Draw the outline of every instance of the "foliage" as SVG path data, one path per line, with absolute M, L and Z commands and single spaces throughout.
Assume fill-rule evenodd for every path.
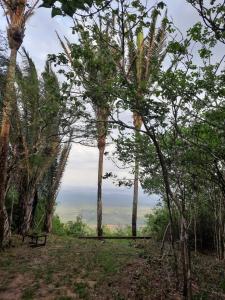
M 131 234 L 131 226 L 115 226 L 115 228 L 112 228 L 106 225 L 103 225 L 103 236 L 130 236 Z
M 65 236 L 63 235 L 71 236 L 75 237 L 88 235 L 91 233 L 93 233 L 92 229 L 85 223 L 83 221 L 81 216 L 77 216 L 76 219 L 76 221 L 69 221 L 66 223 L 62 223 L 58 215 L 54 215 L 52 223 L 52 233 L 61 236 Z
M 69 235 L 78 236 L 87 235 L 89 231 L 89 228 L 86 223 L 84 223 L 81 216 L 77 216 L 76 219 L 76 221 L 70 221 L 65 224 L 65 229 L 67 234 Z
M 70 1 L 64 0 L 43 0 L 43 2 L 41 6 L 47 8 L 52 8 L 52 17 L 54 17 L 58 15 L 67 15 L 71 17 L 72 17 L 77 10 L 82 10 L 86 11 L 95 3 L 96 5 L 100 5 L 105 2 L 108 2 L 104 0 L 74 0 Z
M 213 32 L 214 32 L 216 38 L 224 43 L 225 42 L 224 25 L 224 21 L 225 5 L 223 1 L 217 0 L 206 1 L 202 0 L 199 1 L 195 0 L 187 0 L 197 11 L 202 18 L 203 21 L 206 26 Z
M 55 215 L 53 218 L 52 223 L 52 233 L 57 235 L 62 236 L 66 235 L 66 231 L 64 225 L 60 220 L 59 216 Z
M 145 221 L 145 225 L 142 232 L 150 236 L 153 236 L 156 240 L 161 241 L 163 238 L 164 233 L 169 222 L 169 218 L 168 211 L 166 208 L 157 208 L 151 213 L 145 216 L 146 220 Z

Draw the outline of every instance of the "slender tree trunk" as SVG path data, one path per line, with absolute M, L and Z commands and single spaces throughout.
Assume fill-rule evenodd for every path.
M 194 217 L 194 242 L 195 246 L 194 247 L 195 251 L 195 255 L 197 255 L 197 227 L 196 214 Z
M 10 121 L 14 91 L 15 72 L 16 64 L 17 53 L 17 49 L 13 48 L 11 50 L 8 69 L 6 84 L 4 101 L 3 104 L 3 113 L 1 126 L 0 137 L 0 248 L 9 242 L 10 230 L 9 226 L 8 218 L 5 208 L 5 194 L 7 174 L 7 164 L 9 143 Z
M 99 152 L 98 171 L 98 178 L 97 197 L 97 234 L 98 236 L 102 236 L 103 232 L 102 227 L 102 185 L 103 167 L 104 158 L 105 144 L 105 137 L 103 137 L 99 139 L 98 146 Z
M 198 247 L 197 242 L 197 237 L 198 239 L 197 234 L 197 206 L 198 205 L 194 204 L 194 225 L 193 223 L 194 227 L 194 247 L 195 255 L 197 255 L 197 245 Z M 198 195 L 197 193 L 196 198 L 196 202 L 197 204 Z
M 163 252 L 166 239 L 166 237 L 167 239 L 169 228 L 171 232 L 171 225 L 170 221 L 167 225 L 163 235 L 163 239 L 162 240 L 160 250 L 162 256 L 163 254 Z
M 175 227 L 174 220 L 172 214 L 172 210 L 171 205 L 173 201 L 177 207 L 178 210 L 181 211 L 181 207 L 179 202 L 173 195 L 170 185 L 169 175 L 164 156 L 161 150 L 160 144 L 158 142 L 156 138 L 155 133 L 154 131 L 150 131 L 148 127 L 144 124 L 149 136 L 153 143 L 155 147 L 156 151 L 160 164 L 163 178 L 166 195 L 166 202 L 168 209 L 169 214 L 169 218 L 171 225 L 171 244 L 173 252 L 174 262 L 174 268 L 176 279 L 176 286 L 178 287 L 179 284 L 178 269 L 177 257 L 175 249 Z
M 133 198 L 132 216 L 132 235 L 135 236 L 137 235 L 137 213 L 138 201 L 139 183 L 139 163 L 136 157 L 135 159 L 135 163 L 134 180 Z
M 222 200 L 220 196 L 219 205 L 219 218 L 218 222 L 219 222 L 218 226 L 219 232 L 218 231 L 219 241 L 219 259 L 222 260 L 224 259 L 224 228 L 223 207 Z
M 190 254 L 188 240 L 187 224 L 186 220 L 182 214 L 181 219 L 181 235 L 180 239 L 181 243 L 181 253 L 183 269 L 183 295 L 185 300 L 191 300 L 192 298 L 192 292 L 191 273 L 191 269 Z
M 137 131 L 141 129 L 142 123 L 142 119 L 140 115 L 136 112 L 134 112 L 133 115 L 133 123 L 135 127 L 136 131 L 135 132 L 135 148 L 136 146 L 135 153 L 135 158 L 134 177 L 133 197 L 132 214 L 132 235 L 135 236 L 137 235 L 137 214 L 138 202 L 139 182 L 139 165 L 138 156 L 137 141 L 140 134 L 140 133 Z

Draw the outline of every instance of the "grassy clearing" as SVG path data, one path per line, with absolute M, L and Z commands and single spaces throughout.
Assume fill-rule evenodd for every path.
M 179 294 L 176 290 L 170 262 L 171 257 L 166 256 L 162 261 L 158 252 L 158 245 L 151 241 L 141 241 L 137 242 L 122 240 L 108 240 L 104 242 L 91 240 L 80 240 L 70 237 L 60 237 L 51 236 L 46 247 L 30 248 L 27 244 L 21 245 L 21 241 L 16 240 L 16 246 L 0 254 L 0 300 L 11 299 L 54 299 L 58 300 L 79 299 L 113 299 L 117 300 L 128 299 L 181 299 Z M 217 261 L 213 258 L 205 255 L 200 255 L 194 258 L 194 283 L 195 299 L 223 299 L 225 290 L 224 271 L 224 264 Z

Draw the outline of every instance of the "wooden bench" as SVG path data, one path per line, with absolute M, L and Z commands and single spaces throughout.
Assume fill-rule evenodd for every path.
M 23 241 L 24 243 L 27 236 L 30 240 L 29 244 L 30 243 L 33 246 L 45 246 L 47 241 L 47 234 L 42 234 L 32 233 L 34 234 L 29 234 L 23 235 Z M 42 239 L 44 240 L 40 243 L 39 240 Z

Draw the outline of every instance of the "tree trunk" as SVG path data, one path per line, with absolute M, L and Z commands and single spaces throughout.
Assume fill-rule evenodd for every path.
M 185 300 L 191 300 L 192 298 L 192 291 L 191 274 L 191 270 L 190 253 L 189 249 L 188 240 L 187 224 L 186 220 L 182 214 L 181 219 L 181 235 L 180 239 L 181 243 L 181 253 L 183 269 L 183 295 Z
M 50 233 L 52 230 L 52 224 L 53 214 L 53 210 L 52 212 L 48 211 L 46 211 L 46 214 L 44 224 L 44 230 L 46 233 Z
M 169 228 L 171 232 L 171 228 L 169 227 L 171 227 L 171 223 L 169 222 L 167 225 L 163 235 L 163 239 L 162 240 L 160 249 L 161 255 L 163 255 L 163 251 L 165 243 L 167 236 Z
M 135 163 L 134 180 L 133 198 L 132 216 L 132 235 L 135 236 L 137 235 L 137 213 L 138 199 L 139 181 L 139 163 L 136 157 L 135 159 Z
M 3 105 L 3 112 L 1 128 L 0 137 L 0 247 L 7 243 L 10 235 L 10 229 L 6 231 L 7 224 L 9 224 L 7 215 L 5 212 L 5 195 L 7 172 L 7 165 L 9 142 L 10 125 L 10 121 L 12 106 L 12 101 L 14 93 L 14 89 L 15 73 L 17 53 L 17 49 L 13 48 L 11 50 L 8 69 L 7 77 L 6 82 L 5 95 Z
M 102 185 L 103 167 L 104 156 L 105 146 L 105 137 L 103 137 L 99 140 L 98 145 L 99 152 L 98 171 L 98 178 L 97 197 L 97 234 L 98 236 L 102 236 L 103 232 L 102 227 Z
M 173 194 L 171 188 L 170 184 L 169 175 L 166 163 L 165 158 L 161 150 L 160 144 L 159 143 L 156 138 L 155 133 L 154 131 L 150 131 L 148 127 L 144 124 L 149 136 L 153 143 L 155 147 L 158 158 L 160 163 L 164 184 L 166 195 L 166 202 L 169 214 L 169 218 L 171 225 L 171 244 L 173 252 L 174 262 L 174 268 L 176 279 L 176 286 L 178 287 L 179 283 L 178 270 L 177 255 L 175 249 L 175 226 L 172 214 L 172 202 L 174 202 L 177 207 L 178 211 L 181 211 L 181 207 L 179 202 Z
M 47 198 L 48 203 L 47 201 L 47 204 L 45 217 L 44 224 L 44 230 L 46 233 L 50 233 L 52 230 L 52 222 L 54 210 L 55 201 L 51 199 L 50 198 L 49 202 Z
M 141 116 L 136 112 L 133 112 L 133 123 L 135 127 L 136 130 L 135 135 L 135 148 L 136 146 L 135 153 L 135 159 L 134 178 L 134 183 L 133 196 L 132 215 L 132 235 L 135 236 L 137 235 L 137 213 L 138 201 L 139 181 L 139 166 L 138 155 L 138 151 L 137 147 L 138 141 L 137 141 L 140 134 L 140 133 L 137 131 L 141 129 L 142 124 L 142 120 Z
M 32 206 L 31 222 L 31 225 L 32 229 L 35 229 L 35 224 L 36 226 L 35 221 L 35 216 L 38 203 L 39 199 L 38 195 L 38 191 L 36 189 L 34 195 L 34 200 Z
M 224 245 L 224 217 L 223 208 L 222 197 L 220 197 L 219 202 L 219 210 L 218 215 L 219 213 L 218 228 L 219 244 L 219 259 L 222 260 L 224 259 L 224 250 L 225 252 Z
M 32 218 L 32 212 L 34 200 L 35 191 L 35 187 L 31 187 L 26 181 L 24 182 L 22 182 L 22 184 L 19 197 L 20 215 L 19 227 L 18 232 L 23 235 L 24 235 L 30 230 Z

